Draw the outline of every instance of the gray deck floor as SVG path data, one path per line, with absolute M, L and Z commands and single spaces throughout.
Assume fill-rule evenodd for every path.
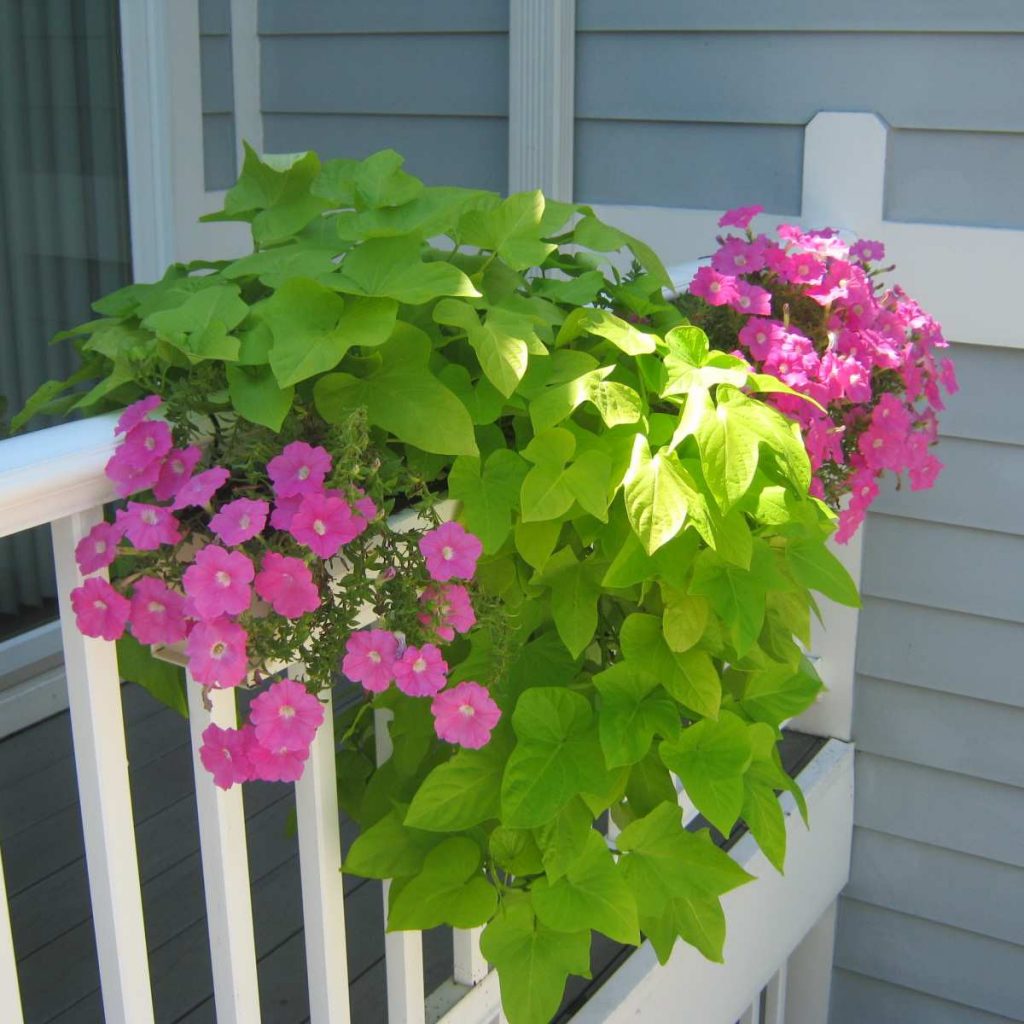
M 26 1024 L 102 1024 L 103 1018 L 68 714 L 63 713 L 0 742 L 0 835 Z M 151 976 L 157 1024 L 213 1024 L 215 1018 L 187 722 L 135 686 L 122 687 Z M 263 1024 L 303 1024 L 308 1018 L 297 843 L 288 826 L 294 805 L 291 786 L 262 784 L 244 788 Z M 346 877 L 348 960 L 353 1019 L 360 1024 L 386 1022 L 382 900 L 379 883 Z M 424 958 L 428 993 L 450 976 L 452 968 L 450 931 L 439 928 L 425 937 Z M 563 1008 L 568 1014 L 627 952 L 608 941 L 594 942 L 594 981 L 572 983 Z M 814 753 L 816 742 L 794 734 L 785 747 L 787 766 L 795 767 Z M 354 826 L 342 819 L 343 846 L 354 837 Z

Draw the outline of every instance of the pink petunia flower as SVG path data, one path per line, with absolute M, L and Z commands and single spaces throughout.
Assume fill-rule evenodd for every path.
M 419 543 L 419 549 L 426 562 L 427 570 L 433 580 L 443 582 L 453 579 L 471 579 L 475 572 L 477 561 L 482 551 L 482 543 L 476 536 L 466 531 L 458 522 L 446 522 L 423 536 Z
M 196 682 L 216 688 L 227 688 L 237 686 L 244 682 L 248 668 L 247 644 L 248 634 L 241 625 L 223 616 L 209 621 L 201 621 L 195 624 L 189 633 L 186 649 L 190 672 Z
M 201 507 L 208 504 L 217 490 L 229 479 L 231 473 L 224 467 L 212 467 L 189 478 L 178 490 L 171 507 L 176 510 L 192 507 Z
M 247 755 L 250 761 L 253 779 L 270 782 L 295 782 L 300 779 L 309 756 L 309 748 L 293 751 L 286 748 L 267 748 L 258 741 L 254 726 L 248 724 L 241 730 L 245 738 Z
M 849 252 L 850 256 L 865 263 L 872 262 L 878 262 L 884 259 L 885 253 L 885 246 L 881 241 L 863 240 L 855 241 L 850 247 Z
M 712 258 L 712 267 L 720 273 L 728 275 L 737 275 L 754 273 L 764 268 L 766 259 L 764 243 L 754 242 L 732 236 L 724 241 Z
M 689 285 L 689 291 L 714 306 L 719 306 L 727 304 L 734 300 L 737 294 L 737 278 L 722 274 L 711 267 L 705 266 L 698 269 Z
M 134 547 L 140 550 L 156 550 L 163 544 L 172 545 L 177 544 L 182 537 L 178 520 L 169 509 L 159 506 L 129 501 L 126 508 L 117 512 L 116 519 L 118 526 Z
M 76 561 L 82 574 L 87 575 L 111 564 L 117 555 L 117 547 L 124 532 L 119 525 L 102 522 L 96 524 L 84 538 L 76 545 L 75 552 Z
M 126 433 L 147 417 L 149 413 L 157 408 L 162 403 L 162 398 L 158 395 L 150 395 L 137 401 L 126 408 L 117 422 L 114 429 L 115 435 Z
M 305 496 L 300 494 L 283 498 L 276 497 L 269 521 L 272 528 L 279 530 L 288 530 L 292 520 Z
M 764 316 L 771 316 L 771 294 L 765 289 L 738 279 L 735 286 L 735 295 L 729 303 L 732 307 L 742 313 Z
M 72 607 L 75 613 L 77 627 L 83 635 L 112 641 L 120 638 L 124 633 L 130 611 L 130 602 L 115 590 L 107 580 L 97 577 L 91 577 L 71 592 Z
M 431 711 L 435 720 L 435 731 L 440 739 L 469 749 L 478 749 L 486 745 L 494 728 L 501 717 L 501 711 L 485 687 L 475 682 L 465 681 L 435 696 L 431 704 Z
M 398 638 L 391 632 L 379 629 L 352 632 L 346 643 L 346 651 L 341 668 L 344 675 L 353 682 L 359 683 L 369 692 L 382 692 L 386 690 L 394 677 L 394 667 L 398 652 Z
M 419 648 L 412 646 L 407 647 L 401 657 L 394 662 L 394 675 L 397 686 L 401 691 L 410 696 L 430 696 L 440 691 L 446 685 L 448 666 L 437 647 L 428 643 Z
M 314 582 L 310 569 L 302 559 L 282 555 L 275 552 L 268 552 L 263 558 L 260 572 L 256 575 L 254 584 L 257 594 L 269 603 L 278 614 L 290 619 L 295 619 L 318 608 L 321 602 L 319 592 Z
M 210 529 L 227 545 L 238 545 L 260 534 L 265 527 L 269 513 L 269 503 L 265 501 L 240 498 L 223 505 L 210 521 Z
M 209 544 L 195 554 L 193 564 L 186 569 L 183 578 L 184 588 L 198 617 L 209 620 L 224 615 L 236 615 L 246 610 L 251 602 L 250 586 L 254 577 L 253 562 L 242 552 L 230 552 L 217 545 Z
M 366 527 L 365 521 L 354 514 L 348 503 L 336 494 L 310 493 L 304 495 L 298 509 L 292 517 L 288 529 L 295 539 L 309 548 L 321 558 L 328 559 L 336 555 L 342 546 L 357 537 Z
M 321 489 L 332 464 L 331 455 L 321 446 L 313 446 L 301 441 L 295 441 L 286 446 L 279 455 L 270 460 L 266 466 L 273 485 L 275 494 L 278 498 L 312 493 Z
M 114 484 L 115 491 L 119 497 L 124 498 L 136 493 L 152 488 L 158 481 L 164 461 L 159 456 L 140 466 L 132 456 L 132 451 L 120 445 L 105 465 L 105 474 Z
M 378 511 L 377 507 L 371 498 L 365 494 L 362 490 L 357 488 L 358 498 L 353 502 L 353 506 L 356 512 L 364 519 L 368 522 L 372 521 L 378 515 Z
M 252 765 L 249 758 L 247 738 L 241 730 L 221 728 L 215 724 L 210 724 L 202 733 L 202 744 L 199 751 L 201 763 L 213 777 L 214 784 L 224 790 L 230 789 L 233 784 L 249 781 L 252 777 Z
M 307 751 L 317 730 L 324 720 L 324 705 L 300 683 L 287 679 L 282 679 L 272 685 L 253 700 L 250 706 L 249 717 L 260 745 L 270 750 Z
M 172 448 L 162 462 L 158 478 L 152 489 L 155 497 L 161 501 L 168 501 L 175 497 L 178 491 L 190 478 L 202 454 L 201 450 L 198 446 L 192 445 L 184 449 Z
M 742 230 L 746 230 L 753 219 L 765 209 L 760 205 L 751 205 L 734 208 L 727 211 L 721 216 L 718 222 L 718 227 L 734 226 Z
M 185 616 L 185 600 L 183 596 L 170 588 L 161 580 L 144 576 L 135 583 L 131 599 L 131 632 L 141 644 L 176 643 L 186 639 L 188 628 Z
M 419 600 L 430 608 L 430 612 L 425 612 L 418 616 L 420 623 L 426 626 L 434 623 L 438 637 L 447 642 L 453 641 L 456 633 L 465 633 L 475 625 L 476 618 L 468 591 L 462 585 L 448 583 L 437 586 L 432 585 L 427 587 L 420 596 Z
M 118 448 L 121 460 L 126 464 L 138 469 L 148 466 L 154 460 L 161 460 L 172 448 L 172 437 L 170 428 L 166 422 L 145 420 L 130 429 Z
M 944 466 L 942 462 L 934 456 L 929 455 L 918 465 L 911 467 L 909 474 L 912 491 L 927 489 L 931 488 Z

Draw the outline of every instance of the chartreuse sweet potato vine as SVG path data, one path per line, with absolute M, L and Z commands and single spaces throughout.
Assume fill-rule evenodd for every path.
M 512 195 L 423 186 L 392 152 L 322 163 L 315 154 L 261 158 L 249 150 L 242 175 L 215 219 L 249 221 L 255 251 L 237 260 L 174 265 L 158 283 L 132 285 L 95 304 L 101 318 L 71 332 L 83 366 L 71 381 L 44 385 L 24 413 L 104 410 L 153 391 L 165 397 L 170 419 L 209 418 L 213 431 L 244 422 L 255 451 L 280 436 L 323 442 L 358 415 L 367 423 L 376 479 L 391 480 L 390 507 L 455 498 L 460 522 L 484 543 L 473 594 L 482 623 L 444 649 L 451 682 L 471 679 L 486 685 L 504 713 L 487 747 L 459 751 L 436 739 L 427 703 L 394 690 L 367 697 L 339 723 L 338 783 L 343 806 L 362 828 L 344 867 L 366 877 L 391 877 L 389 928 L 483 927 L 482 950 L 499 971 L 505 1011 L 513 1024 L 547 1021 L 557 1010 L 568 974 L 588 975 L 592 930 L 628 944 L 647 936 L 664 962 L 678 937 L 720 960 L 726 926 L 719 897 L 750 878 L 701 831 L 682 827 L 674 776 L 711 825 L 726 834 L 741 820 L 781 871 L 786 833 L 776 791 L 799 792 L 777 755 L 781 723 L 811 704 L 822 685 L 803 653 L 815 590 L 852 605 L 854 585 L 826 547 L 834 516 L 808 493 L 810 466 L 796 426 L 756 396 L 786 386 L 717 351 L 661 297 L 668 276 L 654 253 L 583 206 L 545 200 L 539 191 Z M 377 768 L 370 706 L 389 711 L 394 756 Z M 621 830 L 610 845 L 596 823 L 607 811 Z M 630 273 L 616 271 L 609 254 L 629 254 Z

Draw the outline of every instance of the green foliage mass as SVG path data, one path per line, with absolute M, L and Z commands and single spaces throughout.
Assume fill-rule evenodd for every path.
M 364 408 L 376 448 L 414 470 L 424 492 L 457 498 L 459 519 L 484 542 L 476 596 L 504 612 L 505 631 L 478 630 L 445 650 L 454 678 L 486 683 L 504 713 L 491 741 L 482 751 L 456 751 L 435 739 L 426 705 L 391 691 L 371 700 L 389 722 L 396 755 L 379 768 L 374 764 L 374 718 L 363 705 L 340 723 L 339 790 L 345 809 L 363 826 L 345 867 L 356 874 L 391 877 L 390 928 L 484 927 L 482 950 L 497 968 L 511 1024 L 542 1024 L 556 1012 L 568 974 L 587 975 L 592 930 L 629 944 L 647 936 L 664 962 L 678 938 L 719 960 L 726 930 L 719 897 L 750 878 L 701 831 L 683 828 L 674 781 L 678 777 L 705 819 L 723 834 L 744 822 L 780 871 L 787 837 L 777 791 L 798 791 L 778 758 L 780 726 L 812 702 L 822 686 L 804 653 L 814 589 L 838 601 L 856 603 L 856 589 L 826 546 L 834 516 L 808 493 L 810 467 L 797 427 L 756 396 L 785 386 L 718 351 L 661 296 L 669 278 L 654 252 L 581 206 L 548 201 L 537 191 L 508 197 L 469 189 L 424 187 L 389 150 L 359 162 L 302 156 L 261 158 L 249 150 L 241 177 L 215 218 L 250 222 L 255 251 L 237 260 L 176 265 L 157 283 L 131 285 L 95 304 L 100 318 L 67 333 L 82 355 L 82 369 L 71 382 L 45 384 L 14 426 L 38 412 L 100 411 L 204 373 L 198 412 L 235 414 L 271 431 L 311 413 L 337 425 Z M 596 823 L 608 812 L 622 831 L 607 844 Z

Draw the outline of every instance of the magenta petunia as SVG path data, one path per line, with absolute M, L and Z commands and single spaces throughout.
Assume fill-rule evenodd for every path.
M 132 452 L 120 445 L 105 465 L 105 475 L 113 482 L 116 494 L 122 498 L 152 488 L 159 479 L 163 462 L 163 458 L 157 457 L 139 466 L 132 456 Z
M 120 525 L 102 522 L 96 524 L 84 538 L 76 545 L 75 552 L 76 561 L 83 575 L 87 575 L 111 564 L 117 555 L 117 547 L 124 532 Z
M 215 785 L 224 790 L 230 789 L 233 784 L 249 781 L 252 777 L 252 766 L 249 758 L 247 738 L 241 730 L 221 728 L 215 724 L 211 724 L 202 732 L 202 744 L 199 750 L 200 759 L 203 765 L 212 776 Z
M 170 428 L 165 421 L 142 421 L 131 429 L 119 445 L 120 458 L 128 465 L 137 469 L 147 466 L 154 460 L 162 459 L 172 448 L 172 437 Z
M 143 644 L 176 643 L 186 639 L 188 629 L 185 614 L 185 598 L 179 593 L 171 589 L 161 580 L 151 577 L 143 577 L 134 584 L 131 600 L 131 630 L 136 639 Z
M 270 750 L 286 750 L 294 752 L 307 750 L 324 719 L 324 705 L 300 683 L 289 679 L 282 679 L 272 685 L 253 700 L 250 706 L 249 717 L 260 745 Z
M 331 456 L 323 447 L 310 445 L 306 442 L 296 441 L 286 446 L 279 455 L 270 460 L 266 466 L 277 497 L 285 497 L 316 492 L 321 489 L 332 464 Z
M 728 302 L 732 307 L 742 313 L 763 316 L 769 316 L 771 312 L 771 295 L 766 289 L 748 283 L 742 280 L 737 280 L 735 286 L 735 296 Z
M 471 749 L 478 749 L 486 745 L 501 716 L 501 711 L 484 686 L 472 681 L 465 681 L 434 697 L 431 704 L 431 711 L 435 720 L 435 732 L 441 740 Z
M 321 602 L 319 593 L 307 564 L 301 559 L 280 554 L 276 552 L 268 552 L 263 558 L 261 568 L 255 577 L 255 588 L 258 595 L 269 603 L 278 614 L 290 619 L 295 619 L 318 608 Z
M 748 274 L 757 272 L 764 268 L 766 259 L 766 245 L 762 242 L 748 242 L 747 240 L 731 236 L 724 241 L 712 258 L 712 268 L 720 273 L 730 275 Z
M 137 401 L 125 409 L 115 426 L 114 431 L 116 435 L 126 433 L 147 417 L 149 413 L 160 406 L 162 399 L 159 395 L 150 395 Z
M 387 689 L 394 677 L 394 667 L 398 652 L 398 639 L 393 633 L 380 629 L 354 631 L 346 641 L 346 652 L 341 665 L 343 674 L 352 681 L 361 684 L 369 692 L 382 692 Z
M 226 617 L 195 623 L 188 636 L 186 651 L 190 673 L 195 681 L 203 685 L 219 688 L 227 688 L 241 685 L 245 680 L 248 668 L 247 644 L 248 634 L 242 626 Z
M 419 543 L 419 549 L 426 562 L 427 570 L 433 580 L 443 582 L 453 579 L 471 579 L 475 572 L 477 561 L 482 551 L 482 543 L 476 536 L 468 532 L 457 522 L 446 522 L 423 536 Z
M 272 528 L 279 530 L 288 530 L 294 515 L 297 511 L 305 495 L 294 495 L 284 498 L 276 497 L 275 499 L 269 521 Z
M 267 748 L 260 743 L 256 735 L 255 729 L 250 723 L 241 729 L 246 742 L 246 750 L 251 766 L 252 778 L 269 782 L 296 782 L 301 778 L 309 753 L 309 749 L 294 751 L 283 748 Z
M 410 696 L 430 696 L 443 689 L 447 681 L 448 665 L 444 660 L 439 649 L 434 645 L 429 643 L 419 648 L 410 645 L 394 663 L 394 675 L 397 687 L 404 693 Z
M 303 496 L 298 509 L 291 518 L 288 530 L 298 542 L 308 547 L 321 558 L 328 559 L 336 555 L 340 548 L 360 534 L 366 527 L 365 521 L 354 514 L 348 503 L 342 498 L 333 494 L 310 493 Z
M 214 619 L 222 615 L 236 615 L 246 610 L 251 602 L 251 584 L 254 577 L 254 567 L 252 561 L 242 552 L 230 552 L 217 545 L 209 544 L 195 554 L 193 563 L 183 574 L 184 588 L 198 617 L 205 619 Z
M 760 205 L 750 205 L 733 208 L 727 211 L 721 216 L 717 225 L 721 227 L 733 226 L 745 231 L 753 219 L 765 209 Z
M 862 239 L 855 242 L 850 246 L 849 255 L 863 262 L 877 262 L 883 260 L 885 255 L 885 247 L 883 243 L 879 241 L 867 240 Z
M 91 577 L 71 592 L 71 601 L 79 631 L 84 635 L 112 641 L 120 638 L 124 633 L 130 612 L 130 602 L 113 588 L 108 581 L 99 577 Z
M 267 501 L 239 498 L 222 505 L 216 514 L 210 519 L 210 529 L 227 545 L 237 545 L 251 539 L 261 533 L 265 527 L 269 513 L 269 505 Z
M 198 446 L 192 445 L 184 449 L 172 448 L 163 460 L 157 480 L 152 489 L 155 497 L 161 501 L 168 501 L 175 497 L 179 490 L 190 478 L 202 454 L 201 450 Z
M 357 488 L 358 498 L 353 502 L 353 506 L 358 515 L 368 522 L 372 521 L 378 515 L 378 510 L 374 501 L 361 490 Z
M 475 625 L 476 618 L 468 591 L 462 585 L 451 583 L 428 586 L 420 596 L 420 602 L 427 605 L 429 611 L 423 613 L 418 617 L 421 624 L 428 626 L 433 624 L 438 637 L 447 642 L 453 641 L 456 633 L 465 633 Z
M 211 500 L 216 491 L 229 479 L 231 473 L 224 467 L 213 467 L 190 477 L 178 490 L 171 507 L 176 510 L 195 506 L 200 507 L 207 505 Z
M 736 298 L 738 281 L 735 277 L 722 274 L 707 265 L 698 269 L 689 285 L 689 290 L 692 294 L 704 299 L 709 305 L 718 306 L 729 304 Z
M 157 550 L 160 546 L 177 544 L 182 538 L 179 521 L 168 508 L 159 506 L 129 501 L 126 508 L 117 512 L 117 524 L 133 546 L 139 550 Z

